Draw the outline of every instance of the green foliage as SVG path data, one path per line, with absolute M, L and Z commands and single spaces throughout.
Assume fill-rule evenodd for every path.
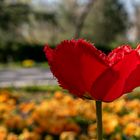
M 99 0 L 95 2 L 92 10 L 86 22 L 85 27 L 83 32 L 83 36 L 87 36 L 90 40 L 94 40 L 94 43 L 101 45 L 107 45 L 115 40 L 120 37 L 121 38 L 125 38 L 125 36 L 123 36 L 127 28 L 128 20 L 128 16 L 126 10 L 125 10 L 123 5 L 118 1 L 120 0 L 107 0 L 101 1 L 103 0 Z M 88 29 L 90 32 L 87 32 Z M 89 30 L 90 27 L 91 30 Z
M 30 12 L 30 9 L 28 5 L 23 4 L 19 4 L 13 5 L 15 4 L 11 5 L 13 4 L 9 5 L 6 5 L 2 4 L 4 5 L 0 7 L 1 12 L 0 17 L 0 27 L 4 30 L 8 30 L 19 25 L 24 22 L 25 23 L 26 21 L 27 23 L 29 19 L 28 16 Z
M 42 45 L 35 44 L 23 43 L 19 43 L 11 42 L 6 44 L 8 45 L 3 48 L 0 48 L 0 60 L 1 62 L 16 61 L 16 62 L 18 61 L 22 61 L 26 59 L 31 59 L 37 61 L 35 62 L 45 61 L 46 61 L 46 60 L 43 50 L 44 46 Z
M 8 4 L 4 1 L 6 0 L 2 0 L 0 3 L 0 22 L 1 20 L 0 25 L 0 47 L 4 47 L 12 41 L 22 40 L 22 34 L 21 36 L 20 31 L 21 25 L 22 25 L 26 23 L 29 23 L 29 15 L 31 14 L 31 10 L 29 6 L 30 5 L 18 3 L 14 4 L 15 3 Z
M 40 92 L 44 92 L 48 91 L 49 92 L 53 92 L 62 90 L 62 88 L 56 85 L 54 86 L 49 85 L 47 86 L 27 86 L 18 88 L 14 87 L 9 87 L 5 89 L 12 92 L 13 91 L 26 92 L 31 93 L 29 92 L 33 93 Z M 1 88 L 0 90 L 1 92 Z
M 32 43 L 32 46 L 29 42 L 28 44 L 23 34 L 23 32 L 31 32 L 32 35 L 32 31 L 29 31 L 33 28 L 37 21 L 42 22 L 47 22 L 53 25 L 53 26 L 57 26 L 56 16 L 54 12 L 49 12 L 51 13 L 45 12 L 42 11 L 42 12 L 34 10 L 29 3 L 23 3 L 19 1 L 15 2 L 11 2 L 7 3 L 5 0 L 1 0 L 0 3 L 0 50 L 0 61 L 3 62 L 12 61 L 10 60 L 19 61 L 25 59 L 32 59 L 37 60 L 35 59 L 39 58 L 38 61 L 46 60 L 43 52 L 43 46 L 41 45 L 36 45 L 36 43 Z M 25 29 L 27 27 L 30 29 Z
M 82 14 L 85 10 L 87 5 L 91 0 L 83 3 L 83 4 L 76 0 L 61 0 L 54 6 L 46 4 L 44 9 L 38 5 L 35 6 L 30 3 L 30 1 L 24 0 L 19 0 L 15 2 L 9 1 L 7 4 L 6 0 L 1 0 L 0 3 L 0 62 L 17 61 L 21 61 L 25 59 L 31 59 L 39 61 L 46 61 L 43 51 L 43 45 L 37 45 L 40 44 L 45 44 L 46 42 L 54 46 L 61 41 L 65 39 L 70 39 L 74 37 L 77 29 L 78 28 L 77 23 L 84 22 L 81 20 L 83 19 L 79 20 Z M 84 19 L 85 23 L 82 24 L 82 28 L 79 32 L 80 37 L 82 37 L 90 41 L 95 43 L 95 46 L 106 53 L 110 52 L 112 48 L 116 47 L 122 43 L 120 42 L 127 42 L 125 35 L 128 23 L 128 16 L 124 7 L 118 0 L 114 1 L 114 0 L 98 0 L 93 2 L 93 6 L 87 15 L 89 16 Z

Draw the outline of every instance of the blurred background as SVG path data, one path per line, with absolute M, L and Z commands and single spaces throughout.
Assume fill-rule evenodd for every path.
M 106 52 L 115 47 L 121 44 L 131 44 L 135 47 L 139 43 L 140 35 L 140 27 L 139 23 L 140 17 L 140 4 L 139 0 L 104 0 L 106 1 L 98 0 L 1 0 L 0 3 L 0 61 L 1 63 L 18 62 L 22 61 L 26 59 L 32 59 L 37 62 L 41 62 L 46 61 L 42 51 L 44 44 L 48 43 L 53 47 L 61 41 L 65 39 L 79 38 L 80 37 L 89 40 L 94 43 L 97 47 L 102 49 Z
M 56 84 L 55 80 L 47 68 L 48 68 L 47 62 L 43 50 L 43 48 L 46 43 L 53 47 L 54 47 L 63 40 L 75 38 L 83 38 L 95 44 L 96 47 L 100 49 L 106 53 L 110 52 L 112 49 L 122 44 L 129 44 L 133 47 L 137 46 L 139 42 L 140 36 L 140 0 L 103 0 L 58 0 L 0 0 L 0 66 L 1 70 L 0 77 L 0 86 L 14 86 L 41 84 Z M 29 67 L 33 69 L 25 69 Z M 23 68 L 21 69 L 15 69 L 17 68 Z
M 96 120 L 94 103 L 90 101 L 83 101 L 72 96 L 66 91 L 61 89 L 57 84 L 56 80 L 50 72 L 43 50 L 45 44 L 47 43 L 53 48 L 63 40 L 75 38 L 83 38 L 95 44 L 96 47 L 107 53 L 119 45 L 124 44 L 130 44 L 134 49 L 140 42 L 140 0 L 0 0 L 0 140 L 92 140 L 96 140 Z M 140 89 L 135 89 L 132 94 L 129 94 L 114 102 L 109 104 L 103 103 L 104 140 L 140 140 Z

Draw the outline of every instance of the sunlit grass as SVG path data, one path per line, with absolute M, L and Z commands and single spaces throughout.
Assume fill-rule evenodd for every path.
M 35 67 L 44 68 L 48 68 L 48 63 L 46 62 L 35 62 L 31 64 L 27 64 L 29 62 L 30 63 L 28 60 L 28 62 L 27 61 L 25 65 L 22 61 L 20 62 L 14 62 L 4 63 L 0 63 L 0 69 L 7 68 L 11 68 L 9 69 L 13 68 L 11 69 L 24 68 L 30 68 Z

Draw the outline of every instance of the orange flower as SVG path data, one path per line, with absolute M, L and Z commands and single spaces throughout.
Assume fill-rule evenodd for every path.
M 26 114 L 27 113 L 28 113 L 34 109 L 35 107 L 35 103 L 34 102 L 30 102 L 28 103 L 24 103 L 20 104 L 20 106 L 19 107 L 22 112 Z
M 135 136 L 140 137 L 140 128 L 138 124 L 132 123 L 128 123 L 123 131 L 125 135 L 126 134 L 128 136 Z
M 24 129 L 23 132 L 19 137 L 19 139 L 28 140 L 41 140 L 38 134 L 34 133 L 35 132 L 30 132 L 26 129 Z
M 119 122 L 118 123 L 118 119 L 116 115 L 112 115 L 112 114 L 105 113 L 104 115 L 103 113 L 103 122 L 104 126 L 103 126 L 105 134 L 109 135 L 115 131 L 116 126 L 118 126 Z
M 8 134 L 6 127 L 2 126 L 0 126 L 0 140 L 5 140 L 7 136 L 7 132 Z
M 60 140 L 75 140 L 76 138 L 76 133 L 74 132 L 62 132 L 60 136 Z
M 18 140 L 18 136 L 12 133 L 9 133 L 7 137 L 7 140 Z

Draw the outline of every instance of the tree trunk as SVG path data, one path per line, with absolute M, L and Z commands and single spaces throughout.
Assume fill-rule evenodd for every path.
M 85 7 L 85 8 L 81 14 L 77 21 L 75 32 L 74 38 L 79 38 L 81 34 L 82 28 L 83 30 L 84 23 L 88 14 L 90 11 L 92 7 L 95 0 L 89 0 L 89 1 Z

